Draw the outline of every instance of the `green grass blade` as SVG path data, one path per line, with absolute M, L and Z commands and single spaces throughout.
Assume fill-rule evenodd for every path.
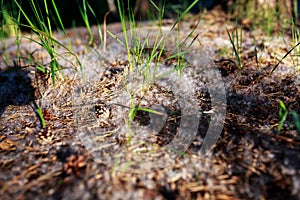
M 294 123 L 297 131 L 300 136 L 300 119 L 298 114 L 294 111 L 293 110 L 292 115 L 294 119 Z
M 40 108 L 39 106 L 36 110 L 38 116 L 41 122 L 43 128 L 47 127 L 46 126 L 45 120 L 43 114 L 41 106 Z
M 123 7 L 120 1 L 121 0 L 118 0 L 118 10 L 120 17 L 122 28 L 123 33 L 125 41 L 125 45 L 127 52 L 128 57 L 128 61 L 130 61 L 131 56 L 130 55 L 130 51 L 131 51 L 129 46 L 129 42 L 127 33 L 127 29 L 125 17 L 124 5 Z M 132 65 L 129 66 L 129 71 L 132 72 Z
M 66 31 L 61 18 L 55 2 L 56 1 L 52 0 L 52 5 L 55 11 L 56 16 L 64 33 L 66 36 Z
M 44 0 L 45 9 L 47 17 L 47 20 L 48 28 L 50 36 L 52 36 L 52 29 L 50 20 L 49 16 L 49 12 L 48 7 L 47 0 Z
M 160 115 L 166 115 L 164 113 L 158 112 L 158 111 L 147 108 L 142 107 L 138 107 L 137 110 L 140 111 L 145 111 L 146 112 L 155 114 Z
M 83 8 L 81 8 L 81 7 L 78 3 L 79 10 L 82 17 L 84 21 L 86 27 L 90 36 L 90 39 L 89 44 L 91 45 L 93 43 L 94 39 L 93 35 L 89 21 L 87 13 L 87 8 L 86 4 L 87 4 L 86 0 L 81 1 L 83 2 Z
M 90 4 L 88 2 L 87 4 L 90 11 L 94 17 L 97 23 L 99 36 L 100 41 L 101 43 L 103 39 L 101 38 L 103 38 L 101 30 L 100 22 L 98 20 L 97 16 L 94 11 Z
M 176 20 L 176 21 L 173 25 L 171 29 L 172 30 L 173 30 L 180 20 L 192 9 L 194 5 L 195 5 L 200 1 L 198 0 L 193 0 L 195 1 L 191 4 L 190 5 L 187 9 L 183 12 L 182 13 Z
M 281 62 L 293 51 L 296 47 L 300 45 L 300 42 L 298 42 L 295 46 L 290 49 L 279 61 L 273 68 L 270 73 L 271 74 L 275 71 Z
M 111 32 L 108 30 L 107 29 L 107 33 L 115 40 L 125 48 L 126 48 L 126 44 L 123 42 L 121 41 L 123 40 L 121 40 L 117 37 Z
M 288 111 L 285 105 L 282 101 L 279 101 L 279 111 L 278 113 L 280 121 L 279 121 L 277 133 L 280 133 L 281 129 L 282 130 L 284 123 L 286 120 L 288 113 Z
M 238 44 L 239 43 L 235 44 L 233 36 L 234 35 L 230 33 L 226 25 L 226 31 L 230 40 L 230 42 L 234 51 L 236 57 L 238 61 L 239 68 L 241 69 L 242 67 L 241 62 L 241 58 L 239 52 L 237 48 L 238 48 Z M 237 30 L 236 28 L 236 32 L 237 34 Z M 238 36 L 236 37 L 238 38 Z M 238 39 L 236 40 L 238 41 Z
M 19 3 L 15 0 L 14 1 L 15 3 L 19 9 L 22 13 L 28 23 L 29 23 L 30 27 L 34 27 L 34 25 L 27 15 L 24 11 Z

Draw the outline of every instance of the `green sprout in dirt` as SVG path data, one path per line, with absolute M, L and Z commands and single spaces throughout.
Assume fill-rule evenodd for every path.
M 43 128 L 47 127 L 46 126 L 46 123 L 44 118 L 42 108 L 40 107 L 39 106 L 36 110 L 36 112 L 41 122 Z
M 289 113 L 285 105 L 282 101 L 279 101 L 279 110 L 278 114 L 279 118 L 280 121 L 279 121 L 277 133 L 281 133 L 279 132 L 281 131 L 286 120 Z M 294 121 L 294 125 L 299 135 L 300 133 L 300 119 L 298 114 L 296 113 L 298 112 L 292 111 L 291 113 L 293 117 Z
M 227 27 L 226 28 L 227 33 L 230 40 L 230 42 L 234 51 L 235 56 L 238 62 L 238 66 L 240 70 L 241 69 L 243 68 L 241 55 L 242 47 L 242 30 L 240 27 L 240 32 L 239 34 L 237 23 L 236 24 L 235 33 L 230 33 Z
M 142 111 L 158 115 L 164 115 L 164 113 L 159 112 L 155 110 L 145 107 L 141 107 L 140 104 L 135 102 L 135 97 L 133 96 L 131 96 L 130 100 L 130 104 L 128 116 L 127 129 L 127 142 L 130 142 L 132 137 L 130 133 L 131 133 L 131 126 L 136 116 L 138 111 Z M 122 104 L 121 106 L 123 106 Z
M 257 44 L 255 38 L 254 39 L 254 46 L 255 60 L 257 67 L 260 68 L 259 60 L 258 57 Z
M 44 0 L 44 3 L 46 15 L 46 19 L 42 16 L 41 10 L 37 3 L 33 0 L 29 2 L 30 5 L 36 20 L 35 22 L 31 20 L 27 14 L 23 9 L 20 3 L 17 2 L 17 0 L 14 0 L 14 2 L 17 6 L 29 25 L 24 25 L 20 24 L 21 26 L 25 26 L 31 29 L 34 34 L 38 37 L 39 41 L 35 41 L 34 39 L 28 38 L 32 41 L 43 47 L 47 52 L 51 59 L 50 64 L 50 72 L 53 84 L 55 84 L 55 77 L 60 74 L 61 67 L 57 59 L 59 57 L 63 57 L 58 54 L 55 49 L 55 45 L 58 45 L 62 47 L 67 50 L 67 52 L 75 56 L 77 62 L 81 69 L 81 65 L 77 56 L 72 50 L 53 38 L 52 32 L 52 28 L 50 19 L 50 15 L 47 2 L 48 1 Z M 61 27 L 65 34 L 66 34 L 64 26 L 54 0 L 52 0 L 51 3 L 55 11 L 55 14 L 59 22 Z M 46 72 L 46 69 L 38 68 L 44 72 Z
M 300 136 L 300 118 L 298 114 L 296 113 L 298 112 L 293 111 L 292 114 L 294 120 L 294 124 L 297 131 Z
M 281 133 L 280 132 L 282 129 L 287 117 L 288 113 L 288 111 L 285 105 L 282 101 L 279 101 L 279 109 L 278 113 L 279 119 L 280 120 L 278 126 L 277 133 Z

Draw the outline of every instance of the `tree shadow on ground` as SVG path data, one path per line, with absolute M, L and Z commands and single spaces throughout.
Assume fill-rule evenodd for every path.
M 27 105 L 32 105 L 33 102 L 34 104 L 34 94 L 35 90 L 33 86 L 32 87 L 32 82 L 29 75 L 29 71 L 27 70 L 20 69 L 19 67 L 12 67 L 5 71 L 0 71 L 0 117 L 4 113 L 8 105 L 14 105 L 20 106 Z

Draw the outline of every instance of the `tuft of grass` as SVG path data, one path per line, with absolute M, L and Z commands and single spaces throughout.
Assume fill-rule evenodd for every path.
M 242 28 L 240 28 L 240 32 L 236 21 L 236 26 L 235 30 L 231 33 L 229 31 L 227 27 L 226 28 L 227 33 L 230 40 L 230 42 L 234 51 L 235 56 L 238 62 L 238 65 L 239 69 L 242 69 L 243 67 L 241 54 L 242 50 Z
M 48 53 L 51 59 L 50 65 L 51 71 L 51 76 L 53 84 L 55 84 L 55 73 L 57 73 L 60 69 L 60 67 L 56 57 L 54 47 L 54 43 L 52 39 L 52 29 L 49 17 L 48 6 L 46 0 L 44 1 L 45 5 L 45 10 L 47 15 L 47 19 L 45 20 L 42 15 L 40 9 L 37 4 L 37 3 L 33 1 L 33 0 L 29 2 L 36 19 L 38 23 L 39 27 L 35 25 L 35 24 L 29 17 L 22 8 L 22 6 L 15 0 L 14 1 L 15 3 L 18 7 L 22 13 L 33 32 L 37 35 L 40 41 L 41 42 L 35 41 L 33 42 L 35 42 L 43 47 Z
M 25 18 L 28 25 L 20 24 L 19 20 L 19 26 L 24 26 L 30 28 L 34 34 L 38 37 L 39 41 L 34 40 L 28 37 L 28 39 L 36 43 L 44 48 L 47 52 L 51 59 L 50 64 L 50 72 L 53 85 L 57 76 L 60 78 L 62 77 L 60 73 L 61 68 L 58 61 L 58 57 L 64 58 L 56 51 L 55 46 L 58 45 L 64 48 L 69 53 L 75 56 L 76 60 L 79 65 L 81 70 L 82 67 L 78 58 L 76 54 L 72 50 L 53 38 L 52 30 L 53 31 L 50 19 L 50 14 L 49 12 L 47 0 L 44 0 L 45 11 L 46 13 L 46 19 L 42 14 L 41 9 L 35 0 L 31 0 L 29 3 L 30 5 L 36 20 L 32 21 L 29 16 L 23 9 L 21 5 L 17 0 L 13 0 L 22 14 Z M 62 29 L 66 36 L 66 32 L 59 13 L 54 0 L 51 0 L 51 4 L 55 11 L 56 17 Z M 46 68 L 44 68 L 40 71 L 47 72 Z
M 154 84 L 155 79 L 161 77 L 156 77 L 157 69 L 162 59 L 169 60 L 176 65 L 175 69 L 168 72 L 171 73 L 178 71 L 182 73 L 183 68 L 186 66 L 184 56 L 186 52 L 182 51 L 182 47 L 190 47 L 197 38 L 197 35 L 189 45 L 185 44 L 194 33 L 194 28 L 184 41 L 178 41 L 173 50 L 168 51 L 171 53 L 166 53 L 166 47 L 165 38 L 169 36 L 179 22 L 199 0 L 195 0 L 187 9 L 182 12 L 173 25 L 169 33 L 165 35 L 158 31 L 157 35 L 151 35 L 151 31 L 143 38 L 136 32 L 137 28 L 135 21 L 134 11 L 128 8 L 128 16 L 125 15 L 125 9 L 121 1 L 117 1 L 117 6 L 123 33 L 124 41 L 122 41 L 110 32 L 106 31 L 110 36 L 122 45 L 126 50 L 129 63 L 128 69 L 125 70 L 125 80 L 128 72 L 133 80 L 136 72 L 143 77 L 143 83 L 139 91 L 143 96 L 148 89 L 149 84 Z M 136 91 L 131 91 L 126 85 L 125 88 L 130 98 L 130 103 L 127 124 L 128 132 L 127 138 L 130 142 L 130 131 L 133 120 L 138 111 L 153 112 L 157 112 L 147 108 L 140 107 L 140 103 L 136 99 Z M 165 11 L 165 5 L 161 3 L 158 6 L 154 1 L 150 0 L 151 3 L 158 13 L 157 20 L 160 28 L 162 25 L 162 21 Z M 167 74 L 162 75 L 167 77 Z M 106 44 L 104 41 L 104 48 Z M 200 18 L 198 22 L 200 22 Z

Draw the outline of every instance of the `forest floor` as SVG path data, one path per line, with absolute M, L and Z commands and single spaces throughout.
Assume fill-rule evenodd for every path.
M 218 110 L 213 108 L 209 87 L 202 83 L 201 74 L 197 74 L 198 68 L 191 63 L 181 72 L 183 77 L 191 78 L 196 86 L 193 94 L 202 113 L 197 133 L 186 151 L 172 160 L 164 154 L 149 167 L 140 163 L 140 166 L 131 165 L 130 161 L 136 159 L 138 144 L 127 142 L 125 136 L 120 133 L 128 123 L 129 98 L 121 107 L 115 103 L 125 86 L 122 77 L 126 77 L 128 64 L 126 51 L 123 57 L 116 54 L 117 49 L 110 49 L 112 39 L 107 42 L 108 56 L 93 57 L 93 48 L 99 45 L 97 27 L 92 27 L 96 39 L 93 45 L 88 46 L 89 34 L 85 28 L 74 28 L 66 32 L 76 54 L 82 62 L 85 73 L 89 76 L 93 76 L 97 82 L 85 82 L 78 84 L 80 78 L 69 63 L 61 59 L 64 76 L 53 85 L 49 74 L 43 74 L 36 69 L 33 63 L 24 58 L 32 57 L 34 61 L 48 66 L 50 61 L 47 52 L 30 40 L 26 34 L 22 36 L 19 55 L 17 49 L 16 40 L 12 38 L 1 40 L 0 47 L 0 192 L 1 199 L 201 199 L 300 199 L 300 136 L 296 129 L 292 112 L 300 113 L 300 71 L 296 56 L 287 56 L 271 74 L 271 72 L 280 59 L 292 48 L 290 32 L 268 35 L 259 29 L 254 30 L 242 29 L 241 68 L 235 58 L 226 28 L 232 33 L 235 29 L 235 22 L 230 22 L 222 11 L 216 9 L 201 15 L 201 21 L 197 24 L 198 16 L 192 16 L 179 23 L 175 29 L 186 34 L 195 29 L 193 36 L 199 34 L 196 41 L 200 50 L 199 58 L 204 60 L 202 66 L 205 70 L 206 64 L 217 67 L 220 76 L 210 77 L 220 81 L 225 93 L 226 112 L 218 140 L 209 153 L 202 155 L 200 149 L 213 118 Z M 167 114 L 166 123 L 158 133 L 146 137 L 147 141 L 142 147 L 148 148 L 148 143 L 158 148 L 167 145 L 179 132 L 182 105 L 176 92 L 172 92 L 167 86 L 157 83 L 150 86 L 142 92 L 137 89 L 134 99 L 141 107 L 150 108 L 154 105 L 163 105 Z M 88 90 L 81 101 L 87 101 L 94 105 L 94 109 L 87 108 L 91 115 L 85 116 L 73 105 L 72 98 L 77 87 Z M 137 110 L 132 123 L 134 127 L 146 126 L 153 122 L 150 113 L 144 110 Z M 280 101 L 284 103 L 288 112 L 280 133 L 278 133 Z M 122 32 L 121 23 L 109 24 L 107 29 L 116 34 Z M 44 129 L 35 110 L 41 106 L 46 124 Z M 141 28 L 158 27 L 157 22 L 144 22 L 136 25 Z M 54 37 L 63 44 L 68 44 L 67 38 L 61 33 L 54 33 Z M 122 149 L 125 156 L 121 161 L 114 157 L 118 152 L 116 146 Z M 176 22 L 171 20 L 163 20 L 163 26 L 170 27 Z M 91 146 L 100 146 L 101 154 L 94 154 Z M 73 56 L 66 53 L 65 58 L 77 65 Z M 171 68 L 175 61 L 164 62 L 165 68 Z M 90 137 L 98 136 L 97 131 L 102 133 L 101 138 L 90 141 Z M 59 55 L 64 55 L 64 50 L 58 48 Z M 185 85 L 181 93 L 185 94 L 184 88 L 189 92 Z M 163 160 L 169 160 L 167 164 Z

